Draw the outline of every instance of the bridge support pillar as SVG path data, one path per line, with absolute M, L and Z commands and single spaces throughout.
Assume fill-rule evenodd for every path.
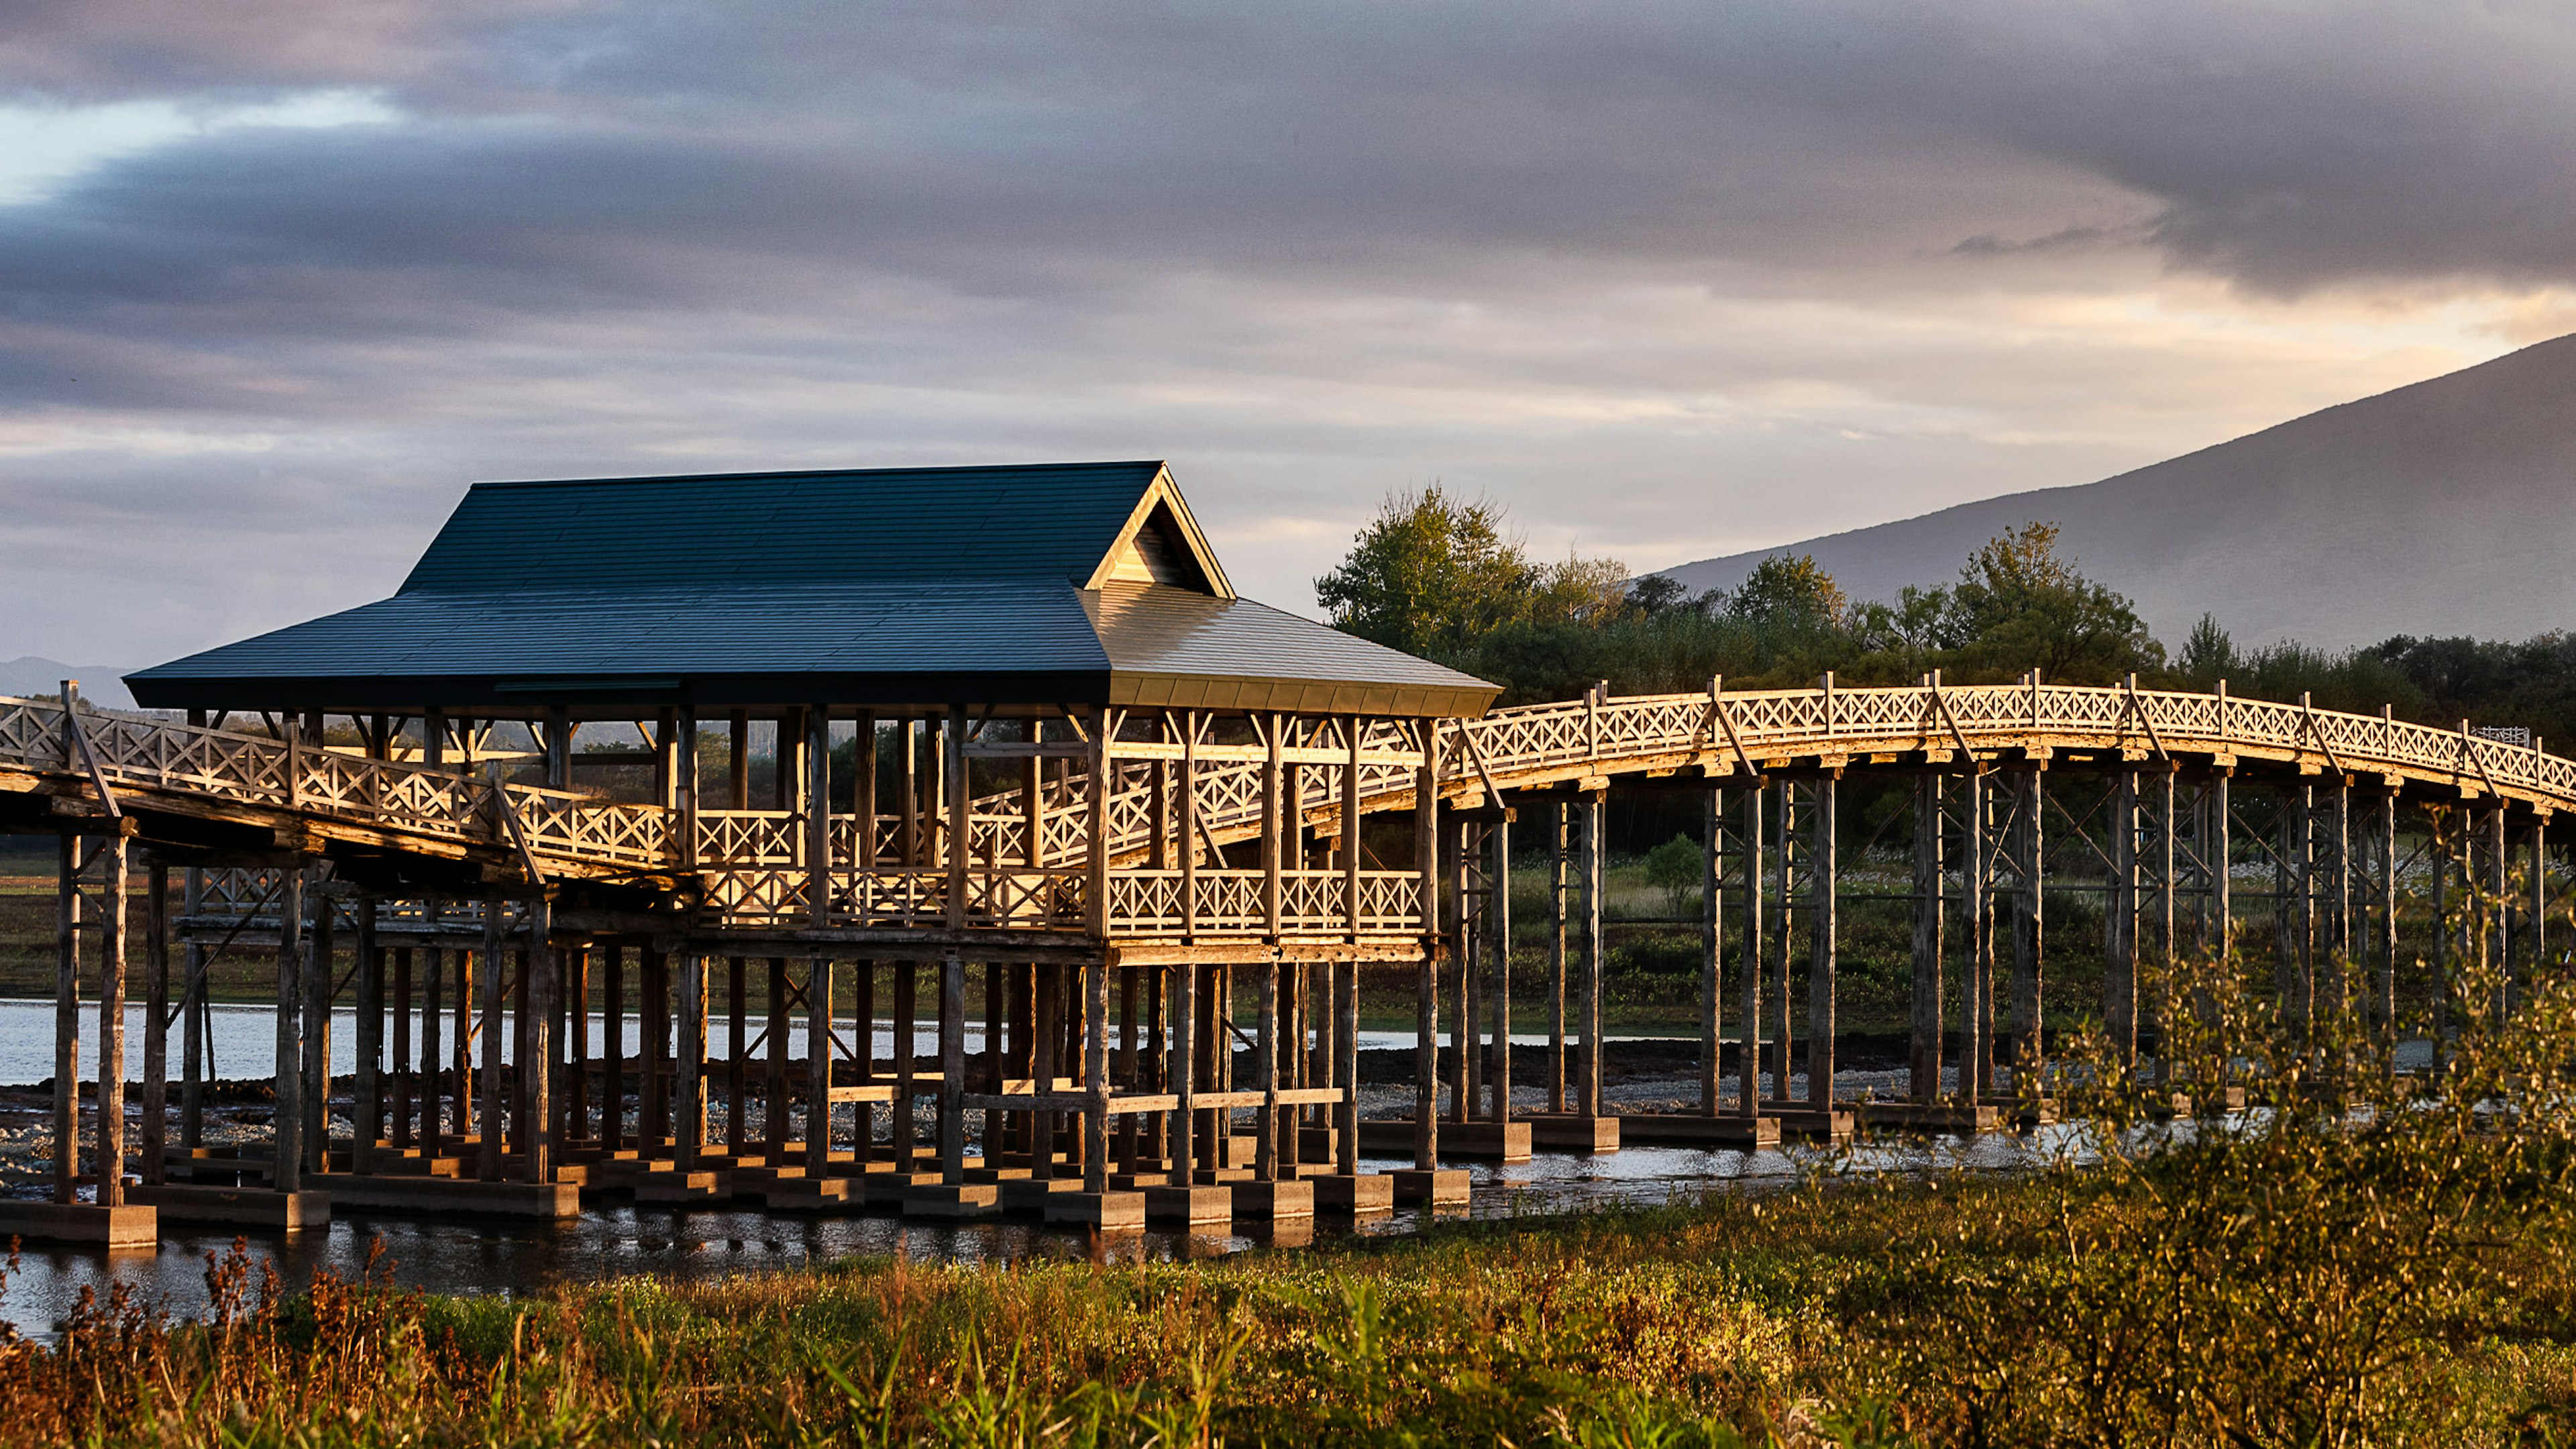
M 1702 952 L 1699 992 L 1701 1051 L 1699 1087 L 1701 1115 L 1719 1116 L 1722 1067 L 1722 984 L 1721 961 L 1725 857 L 1723 846 L 1724 792 L 1712 785 L 1703 795 L 1704 852 L 1702 918 L 1701 922 Z
M 1827 770 L 1813 785 L 1810 892 L 1809 1040 L 1807 1045 L 1808 1101 L 1811 1108 L 1824 1113 L 1833 1109 L 1836 1070 L 1838 907 L 1838 770 Z
M 1956 1085 L 1961 1102 L 1972 1108 L 1993 1090 L 1993 959 L 1990 777 L 1981 765 L 1972 762 L 1964 782 L 1960 818 L 1962 837 L 1961 913 L 1965 943 L 1960 1000 L 1960 1057 Z
M 2045 761 L 2035 759 L 2014 774 L 2013 826 L 2008 848 L 2014 880 L 2012 928 L 2013 961 L 2014 1095 L 2027 1101 L 2045 1096 L 2045 1024 L 2044 900 L 2046 867 L 2044 841 Z
M 1941 1097 L 1944 1060 L 1944 942 L 1946 919 L 1944 837 L 1945 776 L 1929 770 L 1917 779 L 1913 801 L 1911 984 L 1909 1088 L 1914 1101 L 1930 1105 Z
M 2108 807 L 2106 829 L 2110 851 L 2109 889 L 2104 915 L 2104 1019 L 2113 1054 L 2123 1068 L 2134 1066 L 2138 1052 L 2137 1013 L 2138 1002 L 2139 842 L 2141 818 L 2137 770 L 2124 767 L 2115 774 Z
M 1741 1008 L 1741 1038 L 1738 1057 L 1738 1113 L 1748 1121 L 1761 1116 L 1763 1062 L 1762 1039 L 1765 1016 L 1764 983 L 1766 958 L 1765 855 L 1765 802 L 1769 791 L 1765 782 L 1757 777 L 1739 793 L 1740 916 L 1737 977 Z

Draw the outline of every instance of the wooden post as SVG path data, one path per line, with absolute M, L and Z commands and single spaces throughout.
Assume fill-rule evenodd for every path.
M 443 963 L 448 953 L 434 947 L 426 952 L 419 1056 L 423 1077 L 419 1090 L 420 1142 L 423 1157 L 438 1157 L 444 1133 L 442 1095 L 446 1072 L 443 1057 L 442 987 Z
M 874 1056 L 875 985 L 876 969 L 874 961 L 863 960 L 852 963 L 854 1032 L 851 1044 L 857 1083 L 867 1086 L 875 1081 Z M 876 1109 L 874 1103 L 855 1103 L 853 1114 L 853 1161 L 861 1170 L 874 1159 L 875 1121 Z M 901 1108 L 908 1113 L 911 1104 L 904 1102 Z
M 2018 889 L 2015 898 L 2013 943 L 2014 951 L 2015 1094 L 2032 1099 L 2045 1092 L 2043 924 L 2045 862 L 2043 841 L 2044 765 L 2036 760 L 2015 775 L 2020 801 L 2014 838 Z
M 1944 960 L 1945 878 L 1942 774 L 1928 770 L 1917 778 L 1913 808 L 1912 990 L 1910 1020 L 1909 1086 L 1912 1099 L 1929 1105 L 1940 1099 L 1945 1051 L 1944 1030 L 1945 964 Z
M 727 957 L 727 981 L 728 1037 L 726 1071 L 728 1115 L 726 1127 L 726 1151 L 738 1163 L 749 1151 L 746 1055 L 749 1048 L 748 1030 L 747 961 L 741 956 Z
M 350 1172 L 370 1175 L 376 1170 L 375 1149 L 383 1131 L 384 1099 L 381 1067 L 384 1048 L 384 953 L 377 940 L 377 904 L 373 893 L 361 893 L 356 905 L 356 990 L 353 1133 Z
M 1078 967 L 1087 988 L 1088 1008 L 1085 1014 L 1085 1095 L 1087 1100 L 1083 1191 L 1096 1194 L 1108 1191 L 1111 1086 L 1108 1027 L 1109 1015 L 1109 966 L 1100 962 Z
M 1757 776 L 1741 792 L 1740 838 L 1744 887 L 1741 907 L 1739 956 L 1742 1021 L 1739 1054 L 1739 1114 L 1749 1119 L 1761 1116 L 1762 1030 L 1765 1021 L 1764 994 L 1766 915 L 1764 897 L 1765 783 Z
M 398 947 L 391 952 L 392 986 L 390 1021 L 392 1034 L 389 1114 L 391 1148 L 397 1156 L 407 1155 L 416 1142 L 412 1115 L 417 1086 L 415 1078 L 413 1014 L 414 1010 L 414 948 Z
M 1815 783 L 1811 879 L 1808 1072 L 1808 1101 L 1815 1110 L 1830 1111 L 1834 1102 L 1837 1011 L 1838 883 L 1838 771 L 1827 769 Z
M 1472 1065 L 1476 1049 L 1473 985 L 1482 921 L 1471 907 L 1469 880 L 1477 861 L 1477 824 L 1453 812 L 1444 844 L 1449 853 L 1444 875 L 1450 889 L 1443 911 L 1444 918 L 1454 922 L 1451 975 L 1455 989 L 1444 1009 L 1448 1016 L 1447 1031 L 1452 1053 L 1446 1069 L 1450 1083 L 1450 1119 L 1463 1123 L 1473 1116 L 1475 1077 Z
M 504 1032 L 503 963 L 505 946 L 505 901 L 497 894 L 489 894 L 483 902 L 484 948 L 481 958 L 481 1021 L 478 1029 L 482 1047 L 479 1178 L 493 1182 L 503 1181 L 506 1125 L 502 1052 Z
M 1510 1122 L 1512 1082 L 1511 1005 L 1510 811 L 1496 801 L 1497 813 L 1488 833 L 1492 860 L 1488 873 L 1489 893 L 1486 910 L 1492 954 L 1490 985 L 1492 1004 L 1492 1063 L 1489 1069 L 1492 1120 Z M 1713 1108 L 1713 1084 L 1707 1098 Z M 1712 1037 L 1711 1058 L 1713 1074 L 1714 1048 Z
M 157 1186 L 166 1180 L 168 1084 L 167 1080 L 168 1028 L 170 1020 L 170 973 L 169 866 L 156 854 L 147 863 L 145 950 L 146 961 L 144 1057 L 142 1079 L 140 1170 L 143 1183 Z
M 1197 980 L 1201 967 L 1194 961 L 1166 967 L 1173 980 L 1172 1001 L 1171 1086 L 1176 1102 L 1170 1121 L 1170 1149 L 1175 1185 L 1188 1186 L 1196 1182 L 1197 1153 L 1194 1139 L 1197 1114 L 1195 1097 L 1198 1080 L 1196 1031 L 1199 1014 Z M 1189 852 L 1184 842 L 1184 859 Z
M 122 1206 L 125 1196 L 126 1139 L 124 1101 L 125 1064 L 126 942 L 129 847 L 127 837 L 120 833 L 101 842 L 104 861 L 100 959 L 101 981 L 97 1108 L 97 1203 L 107 1206 Z
M 749 810 L 750 806 L 749 762 L 750 746 L 750 716 L 747 709 L 735 709 L 729 712 L 728 808 L 737 811 Z
M 1607 962 L 1604 920 L 1606 877 L 1606 792 L 1594 791 L 1584 796 L 1582 837 L 1584 973 L 1580 1026 L 1582 1044 L 1576 1113 L 1587 1118 L 1602 1115 L 1603 1050 L 1602 1009 Z
M 2139 806 L 2136 770 L 2124 767 L 2115 773 L 2107 826 L 2110 848 L 2110 888 L 2104 916 L 2105 943 L 2105 1023 L 2112 1053 L 2123 1068 L 2135 1065 L 2137 1054 L 2137 998 L 2138 851 Z
M 788 958 L 772 957 L 767 959 L 766 1075 L 764 1089 L 764 1140 L 767 1159 L 773 1166 L 784 1162 L 791 1138 L 790 1123 L 792 1092 L 790 1039 L 792 1018 Z
M 1423 950 L 1418 983 L 1415 1166 L 1423 1170 L 1436 1169 L 1438 1148 L 1438 977 L 1443 951 L 1440 923 L 1439 745 L 1436 720 L 1422 719 L 1416 721 L 1423 754 L 1416 775 L 1416 847 Z
M 1769 824 L 1770 867 L 1772 876 L 1771 929 L 1766 939 L 1774 995 L 1768 1002 L 1767 1017 L 1772 1034 L 1773 1100 L 1785 1106 L 1791 1101 L 1793 1031 L 1791 989 L 1793 867 L 1795 859 L 1793 820 L 1794 795 L 1791 783 L 1781 779 L 1772 785 L 1772 809 Z
M 283 868 L 278 896 L 279 930 L 275 1051 L 273 1176 L 271 1185 L 280 1193 L 300 1190 L 303 1160 L 302 1125 L 302 1028 L 305 900 L 308 888 L 307 869 L 299 864 Z
M 892 1123 L 894 1158 L 899 1172 L 916 1170 L 916 1115 L 917 997 L 919 965 L 907 959 L 893 964 L 893 1049 L 896 1075 L 895 1106 Z
M 1181 880 L 1180 926 L 1184 941 L 1193 940 L 1199 912 L 1197 882 L 1198 858 L 1202 843 L 1197 818 L 1196 762 L 1202 718 L 1195 710 L 1182 713 L 1182 756 L 1178 763 L 1178 812 L 1177 825 Z
M 1550 1114 L 1561 1114 L 1567 1111 L 1567 995 L 1566 898 L 1569 886 L 1568 806 L 1560 799 L 1549 802 L 1550 821 L 1549 929 L 1548 1082 Z
M 1280 963 L 1275 956 L 1261 962 L 1256 1025 L 1255 1063 L 1263 1098 L 1255 1134 L 1255 1179 L 1262 1182 L 1277 1181 L 1279 1169 L 1279 1030 L 1280 1003 L 1279 986 Z M 1466 1047 L 1462 1038 L 1460 1046 L 1462 1056 Z
M 1701 964 L 1699 990 L 1700 1038 L 1700 1110 L 1703 1116 L 1719 1116 L 1722 1069 L 1722 994 L 1721 945 L 1723 914 L 1722 792 L 1712 785 L 1703 792 L 1703 855 L 1701 921 Z
M 963 1184 L 965 1171 L 963 1126 L 964 1062 L 963 1040 L 965 975 L 961 957 L 952 952 L 941 959 L 939 1025 L 941 1073 L 938 1119 L 939 1153 L 943 1182 L 952 1186 Z M 964 785 L 962 759 L 951 744 L 952 797 L 962 800 Z M 963 860 L 968 840 L 961 831 L 950 840 L 952 859 Z M 950 724 L 955 738 L 962 740 L 962 709 L 952 712 Z M 952 810 L 952 820 L 962 827 L 965 813 L 961 804 Z
M 1960 1025 L 1961 1046 L 1957 1074 L 1959 1100 L 1973 1108 L 1991 1087 L 1992 1039 L 1992 935 L 1990 919 L 1987 772 L 1972 759 L 1964 781 L 1961 916 L 1967 941 L 1961 986 Z
M 2439 1077 L 2443 1063 L 2443 1048 L 2448 1038 L 2449 1011 L 2457 970 L 2456 939 L 2450 899 L 2451 881 L 2457 866 L 2449 829 L 2451 808 L 2437 805 L 2430 810 L 2430 887 L 2433 943 L 2429 1011 L 2433 1056 L 2430 1074 Z
M 1359 966 L 1356 961 L 1337 963 L 1333 968 L 1338 975 L 1335 1034 L 1336 1083 L 1343 1091 L 1334 1111 L 1336 1172 L 1345 1176 L 1358 1173 L 1358 1142 L 1357 1059 Z
M 527 1024 L 522 1040 L 523 1055 L 518 1069 L 527 1108 L 517 1134 L 526 1182 L 541 1183 L 553 1182 L 556 1155 L 554 1082 L 556 1057 L 553 1027 L 560 997 L 560 956 L 551 939 L 552 902 L 542 889 L 532 893 L 527 903 L 527 970 L 533 978 L 523 996 Z
M 818 929 L 829 926 L 833 862 L 830 788 L 831 760 L 828 709 L 818 704 L 804 711 L 807 730 L 805 757 L 807 900 L 809 924 Z
M 492 969 L 482 950 L 454 952 L 456 966 L 455 999 L 452 1024 L 452 1124 L 455 1134 L 461 1138 L 476 1133 L 476 1075 L 473 1063 L 477 993 L 476 986 L 479 975 Z
M 674 1084 L 677 1100 L 673 1153 L 680 1171 L 686 1172 L 696 1167 L 703 1150 L 705 1135 L 705 1100 L 706 990 L 704 956 L 699 950 L 684 947 L 678 954 L 677 1043 L 674 1066 Z
M 950 930 L 963 930 L 967 921 L 968 867 L 971 854 L 970 789 L 964 750 L 967 717 L 964 705 L 951 705 L 946 721 L 943 752 L 948 828 L 945 845 L 947 924 Z M 949 1091 L 962 1091 L 962 1083 Z M 943 1124 L 943 1134 L 951 1129 Z
M 627 995 L 625 981 L 625 947 L 612 941 L 606 947 L 602 993 L 604 1072 L 598 1136 L 602 1150 L 609 1153 L 625 1150 L 627 1140 L 624 1126 L 626 1065 L 628 1061 L 626 1039 Z
M 590 1019 L 592 946 L 586 939 L 569 946 L 562 958 L 561 983 L 565 1001 L 561 1016 L 568 1034 L 569 1067 L 565 1080 L 565 1098 L 561 1114 L 564 1125 L 559 1145 L 568 1149 L 573 1143 L 597 1144 L 603 1135 L 593 1129 L 589 1077 L 594 1056 Z
M 669 959 L 661 949 L 649 946 L 640 952 L 639 975 L 641 1046 L 639 1074 L 639 1116 L 643 1149 L 648 1156 L 657 1156 L 675 1134 L 671 1106 L 669 1074 L 672 1056 L 671 1001 Z
M 809 1104 L 806 1121 L 807 1166 L 809 1175 L 819 1178 L 829 1173 L 834 1114 L 831 1102 L 833 1046 L 832 1030 L 835 995 L 835 963 L 819 956 L 809 959 L 806 991 L 807 1007 Z
M 181 1147 L 192 1150 L 202 1145 L 202 1109 L 209 1013 L 205 979 L 207 960 L 204 946 L 192 940 L 185 946 L 184 973 L 180 1008 L 182 1028 L 182 1076 L 180 1112 Z M 182 907 L 184 915 L 193 918 L 202 906 L 203 869 L 192 866 L 186 870 Z

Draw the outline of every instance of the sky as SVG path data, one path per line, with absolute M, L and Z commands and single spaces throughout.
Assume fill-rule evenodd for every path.
M 579 0 L 15 1 L 0 14 L 0 650 L 133 668 L 386 595 L 472 480 L 1156 456 L 1167 460 L 1244 594 L 1312 613 L 1312 583 L 1391 494 L 1432 484 L 1501 502 L 1535 553 L 1615 556 L 1639 572 L 2024 489 L 2085 482 L 2576 330 L 2576 9 L 2549 1 L 2040 0 L 1313 4 L 589 4 Z

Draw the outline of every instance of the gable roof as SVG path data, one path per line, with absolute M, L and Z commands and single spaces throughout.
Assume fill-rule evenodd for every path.
M 735 707 L 821 703 L 857 706 L 1123 704 L 1427 715 L 1481 714 L 1497 686 L 1237 597 L 1163 464 L 1133 462 L 992 468 L 855 470 L 475 485 L 392 597 L 127 676 L 145 707 L 352 711 L 442 709 L 518 714 L 553 704 L 602 709 L 681 703 Z
M 1181 552 L 1200 588 L 1226 598 L 1232 591 L 1161 462 L 1137 461 L 988 467 L 800 471 L 476 484 L 468 492 L 398 591 L 545 589 L 612 579 L 643 585 L 709 579 L 784 582 L 898 582 L 961 578 L 1055 580 L 1091 587 L 1144 527 L 1152 527 Z

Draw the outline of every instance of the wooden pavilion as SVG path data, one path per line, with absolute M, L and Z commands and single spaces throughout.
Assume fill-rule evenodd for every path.
M 602 1182 L 679 1200 L 764 1183 L 778 1205 L 821 1205 L 886 1191 L 915 1211 L 978 1215 L 1023 1192 L 1066 1220 L 1123 1223 L 1154 1211 L 1207 1222 L 1265 1203 L 1283 1215 L 1386 1185 L 1356 1172 L 1356 974 L 1363 963 L 1411 963 L 1429 985 L 1439 932 L 1434 791 L 1364 833 L 1358 802 L 1437 771 L 1438 719 L 1482 714 L 1495 686 L 1239 597 L 1163 464 L 792 472 L 476 485 L 391 598 L 129 675 L 138 702 L 319 752 L 426 766 L 401 778 L 434 796 L 445 774 L 542 782 L 537 809 L 505 809 L 516 860 L 310 827 L 202 851 L 179 923 L 192 988 L 217 944 L 271 940 L 280 964 L 278 1187 L 320 1182 L 351 1204 L 449 1193 L 462 1203 L 550 1213 Z M 345 1159 L 327 1113 L 332 936 L 357 932 L 358 1071 Z M 894 1047 L 880 1058 L 869 1024 L 890 1009 Z M 650 776 L 649 792 L 619 804 L 611 780 Z M 569 867 L 544 848 L 561 831 L 583 845 Z M 749 1010 L 754 966 L 766 972 L 765 1020 Z M 631 1008 L 643 1021 L 636 1051 L 618 1024 Z M 912 1044 L 935 1024 L 935 1064 Z

